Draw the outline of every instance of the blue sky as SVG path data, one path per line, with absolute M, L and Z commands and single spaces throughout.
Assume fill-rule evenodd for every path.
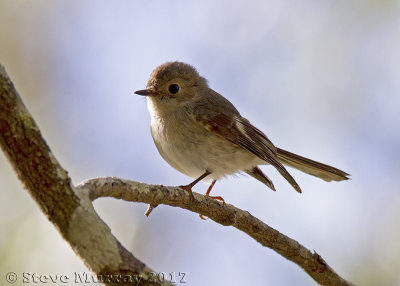
M 266 133 L 275 145 L 345 170 L 352 175 L 351 181 L 330 183 L 290 170 L 303 190 L 300 196 L 270 167 L 263 167 L 275 184 L 277 192 L 273 193 L 260 183 L 244 176 L 222 180 L 214 187 L 213 192 L 238 207 L 248 211 L 273 227 L 315 250 L 338 272 L 358 285 L 391 285 L 399 283 L 399 205 L 400 142 L 399 123 L 400 63 L 399 59 L 400 41 L 398 33 L 400 11 L 398 1 L 247 1 L 67 1 L 36 1 L 29 4 L 19 0 L 0 3 L 0 60 L 6 68 L 56 156 L 76 184 L 91 177 L 112 175 L 150 183 L 179 186 L 192 180 L 170 167 L 158 154 L 149 133 L 149 117 L 144 99 L 132 92 L 144 88 L 152 69 L 166 61 L 178 60 L 190 63 L 209 81 L 210 87 L 228 98 L 246 118 Z M 147 218 L 142 217 L 147 206 L 102 198 L 95 205 L 98 212 L 125 246 L 155 270 L 166 273 L 184 271 L 191 285 L 243 285 L 250 281 L 255 285 L 312 285 L 312 280 L 298 267 L 234 229 L 199 219 L 196 214 L 170 207 L 159 207 Z M 0 187 L 3 191 L 0 203 L 0 222 L 6 235 L 0 237 L 0 256 L 7 257 L 0 265 L 0 270 L 60 273 L 82 271 L 86 269 L 23 190 L 4 157 L 0 155 Z M 207 185 L 198 184 L 195 190 L 203 194 Z M 27 232 L 32 238 L 28 243 L 24 238 Z

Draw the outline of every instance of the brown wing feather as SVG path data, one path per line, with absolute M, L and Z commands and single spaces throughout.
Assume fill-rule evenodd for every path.
M 254 168 L 247 170 L 245 170 L 246 173 L 256 179 L 268 186 L 271 190 L 276 191 L 274 186 L 271 180 L 263 173 L 259 167 L 254 167 Z
M 298 184 L 285 168 L 278 160 L 276 148 L 268 138 L 259 130 L 249 123 L 250 122 L 238 114 L 233 114 L 230 116 L 221 112 L 216 112 L 212 115 L 208 114 L 206 115 L 201 113 L 196 115 L 196 120 L 200 122 L 210 131 L 226 139 L 236 145 L 247 150 L 268 163 L 274 166 L 278 171 L 293 187 L 297 191 L 301 193 L 301 190 Z

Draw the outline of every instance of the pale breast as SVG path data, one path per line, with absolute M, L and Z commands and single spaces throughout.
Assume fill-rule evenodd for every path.
M 207 170 L 213 173 L 208 177 L 214 179 L 253 167 L 260 163 L 258 158 L 249 152 L 218 136 L 205 129 L 201 124 L 186 114 L 175 113 L 162 119 L 156 116 L 152 116 L 151 125 L 151 133 L 156 146 L 162 157 L 173 167 L 177 170 L 193 178 L 197 178 Z

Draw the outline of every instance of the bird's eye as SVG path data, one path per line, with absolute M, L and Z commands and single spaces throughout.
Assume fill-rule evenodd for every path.
M 176 94 L 179 90 L 180 89 L 178 85 L 176 84 L 171 84 L 168 89 L 171 94 Z

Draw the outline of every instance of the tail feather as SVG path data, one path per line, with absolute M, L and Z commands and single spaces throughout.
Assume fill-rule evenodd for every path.
M 277 154 L 279 161 L 283 164 L 297 169 L 303 172 L 320 178 L 326 181 L 338 181 L 345 180 L 349 179 L 349 174 L 343 171 L 328 165 L 320 163 L 279 148 L 277 148 Z

